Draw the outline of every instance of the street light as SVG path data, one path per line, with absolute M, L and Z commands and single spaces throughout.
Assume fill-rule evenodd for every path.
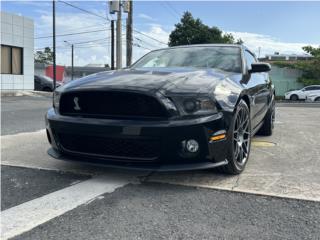
M 71 45 L 71 80 L 73 80 L 74 72 L 74 44 L 72 44 L 65 40 L 64 42 L 70 45 Z

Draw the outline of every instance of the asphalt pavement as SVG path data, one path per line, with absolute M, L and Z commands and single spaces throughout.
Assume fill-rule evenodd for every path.
M 49 171 L 38 169 L 25 168 L 6 166 L 1 166 L 1 186 L 2 184 L 1 193 L 1 211 L 5 210 L 28 201 L 38 198 L 49 193 L 79 182 L 89 178 L 89 176 L 77 174 L 67 174 L 62 172 L 54 171 Z
M 23 240 L 60 239 L 120 239 L 206 239 L 315 239 L 320 236 L 319 220 L 320 212 L 319 204 L 312 202 L 283 199 L 244 194 L 190 187 L 186 187 L 164 184 L 147 183 L 136 185 L 128 185 L 110 194 L 105 194 L 102 198 L 81 206 L 76 209 L 37 227 L 30 231 L 15 238 Z
M 276 133 L 272 138 L 256 138 L 248 167 L 241 177 L 234 177 L 218 174 L 213 171 L 202 171 L 160 174 L 149 172 L 120 171 L 112 169 L 54 160 L 45 153 L 48 146 L 44 130 L 44 114 L 51 103 L 51 99 L 47 97 L 4 97 L 2 101 L 2 128 L 1 146 L 2 158 L 1 179 L 2 239 L 10 238 L 19 239 L 319 239 L 320 209 L 319 155 L 318 136 L 314 129 L 319 127 L 318 117 L 320 108 L 297 108 L 284 106 L 277 109 Z M 293 139 L 298 125 L 303 122 L 306 126 L 297 131 L 297 138 L 305 140 L 301 143 Z
M 15 134 L 23 132 L 31 132 L 43 129 L 45 128 L 44 117 L 46 112 L 51 105 L 52 107 L 52 98 L 44 96 L 12 96 L 8 97 L 1 97 L 1 135 Z

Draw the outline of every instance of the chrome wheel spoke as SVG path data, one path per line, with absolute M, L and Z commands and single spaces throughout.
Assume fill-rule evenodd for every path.
M 243 165 L 246 161 L 249 153 L 250 143 L 251 134 L 250 133 L 250 119 L 248 111 L 244 108 L 241 108 L 238 112 L 238 113 L 235 119 L 233 136 L 234 138 L 234 158 L 237 163 Z
M 242 163 L 243 159 L 243 150 L 241 146 L 240 151 L 240 157 L 239 162 Z

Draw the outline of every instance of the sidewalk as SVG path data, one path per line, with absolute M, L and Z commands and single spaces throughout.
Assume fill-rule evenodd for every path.
M 52 96 L 52 92 L 37 91 L 31 90 L 1 90 L 1 97 L 5 97 L 20 96 L 43 96 L 50 97 Z

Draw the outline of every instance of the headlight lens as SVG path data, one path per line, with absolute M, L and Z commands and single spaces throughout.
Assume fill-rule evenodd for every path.
M 61 93 L 57 91 L 54 91 L 53 96 L 53 107 L 58 109 L 59 108 L 59 104 L 61 95 Z
M 213 100 L 208 97 L 184 97 L 178 96 L 180 97 L 175 96 L 177 97 L 171 97 L 174 102 L 182 115 L 207 115 L 212 114 L 217 112 L 216 106 Z

